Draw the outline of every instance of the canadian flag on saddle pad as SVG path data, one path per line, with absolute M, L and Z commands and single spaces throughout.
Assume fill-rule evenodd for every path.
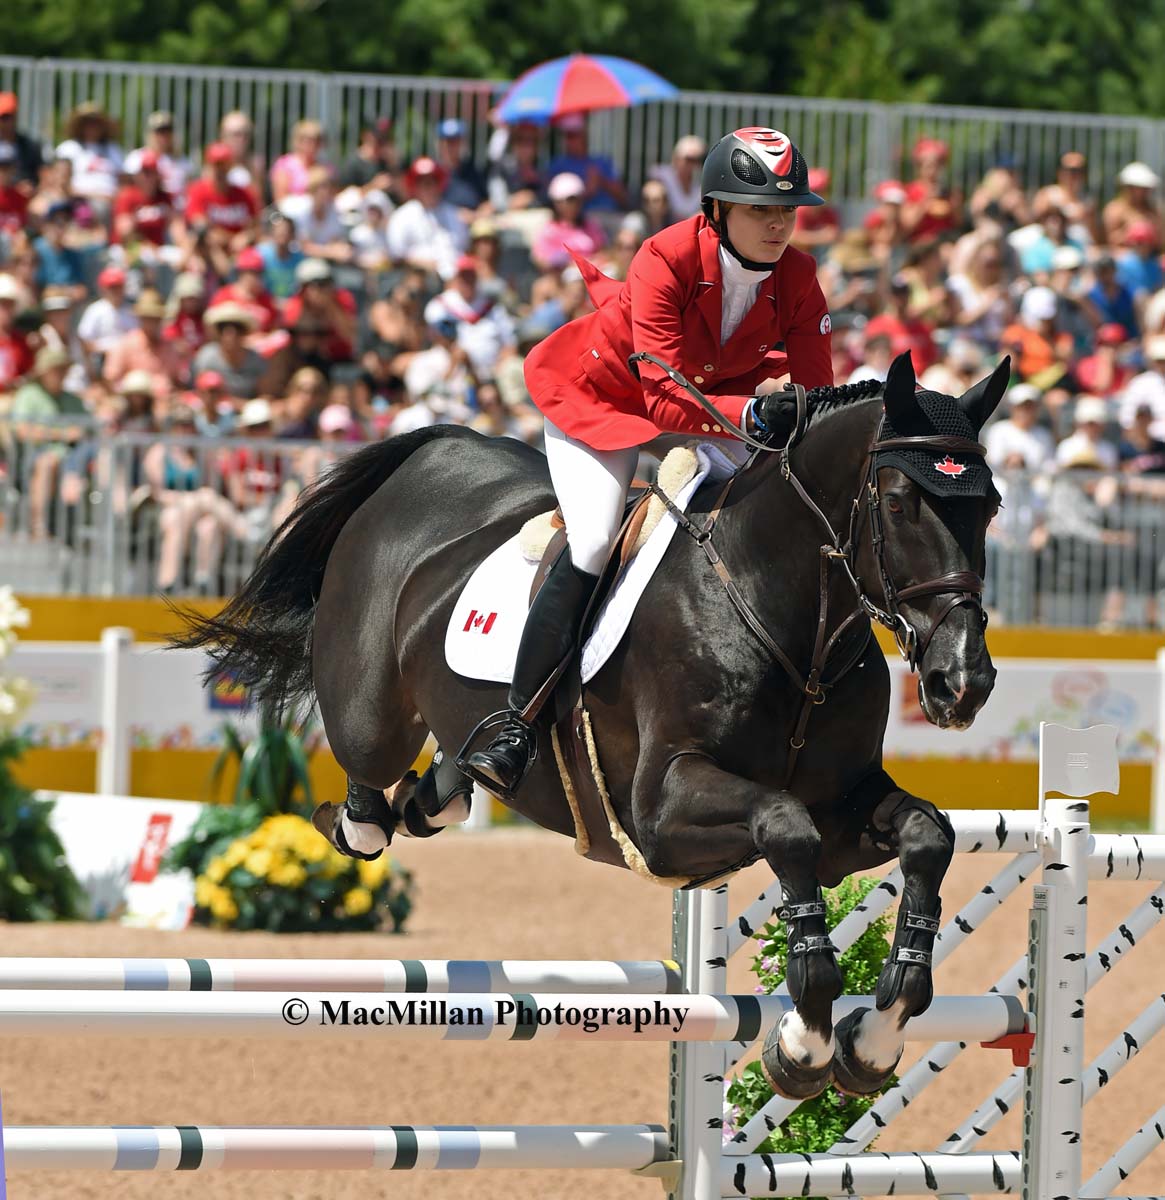
M 528 607 L 529 596 L 538 565 L 523 553 L 520 530 L 480 563 L 465 586 L 453 610 L 446 632 L 445 649 L 448 666 L 462 677 L 493 682 L 510 683 Z M 605 663 L 624 636 L 636 606 L 679 525 L 667 513 L 622 573 L 597 616 L 583 651 L 581 665 L 583 682 L 589 681 Z M 696 447 L 697 469 L 672 498 L 684 510 L 699 487 L 710 479 L 724 479 L 739 466 L 720 447 L 702 443 Z

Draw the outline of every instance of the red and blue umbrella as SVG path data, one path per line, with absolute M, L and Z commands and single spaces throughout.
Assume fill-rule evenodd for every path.
M 570 113 L 629 106 L 676 96 L 678 89 L 654 72 L 632 61 L 614 56 L 573 54 L 540 64 L 525 72 L 513 83 L 500 102 L 495 112 L 496 119 L 505 124 L 548 121 Z

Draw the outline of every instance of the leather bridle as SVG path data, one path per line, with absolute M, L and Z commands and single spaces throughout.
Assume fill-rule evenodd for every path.
M 858 493 L 854 498 L 845 541 L 799 479 L 793 468 L 792 452 L 805 433 L 809 418 L 809 395 L 801 385 L 786 385 L 795 400 L 797 414 L 794 428 L 784 446 L 767 445 L 730 422 L 683 375 L 653 355 L 639 351 L 630 361 L 651 361 L 750 448 L 750 456 L 740 470 L 728 478 L 702 526 L 697 525 L 654 484 L 652 489 L 679 524 L 701 547 L 721 581 L 730 600 L 746 626 L 787 673 L 804 698 L 790 738 L 785 787 L 791 782 L 813 707 L 825 702 L 826 694 L 861 659 L 869 642 L 870 629 L 827 679 L 828 660 L 844 635 L 864 616 L 888 628 L 911 671 L 918 670 L 935 633 L 954 609 L 967 604 L 977 608 L 982 627 L 988 619 L 982 605 L 983 579 L 973 571 L 950 572 L 930 580 L 898 587 L 885 561 L 886 542 L 878 480 L 879 455 L 896 450 L 925 450 L 940 453 L 985 456 L 985 447 L 973 439 L 938 434 L 907 437 L 884 437 L 884 414 L 864 459 Z M 822 527 L 828 540 L 820 546 L 819 607 L 810 669 L 803 674 L 769 632 L 761 618 L 744 597 L 713 542 L 713 531 L 737 478 L 754 465 L 762 452 L 780 454 L 779 472 Z M 832 564 L 840 565 L 855 590 L 857 605 L 832 632 L 828 632 L 829 588 Z M 875 603 L 858 572 L 857 559 L 864 525 L 868 528 L 883 604 Z M 900 607 L 905 602 L 933 596 L 948 596 L 922 637 Z M 870 380 L 867 394 L 874 395 L 882 383 Z M 826 394 L 846 389 L 822 389 Z

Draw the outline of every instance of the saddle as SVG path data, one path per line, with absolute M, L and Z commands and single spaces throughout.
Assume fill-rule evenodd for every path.
M 629 868 L 652 879 L 633 843 L 619 825 L 607 795 L 589 717 L 583 705 L 578 656 L 589 629 L 617 579 L 668 510 L 663 496 L 674 495 L 697 473 L 695 452 L 682 448 L 670 454 L 661 467 L 659 481 L 654 487 L 640 481 L 633 482 L 620 528 L 614 540 L 583 619 L 579 642 L 573 657 L 548 684 L 544 712 L 550 712 L 551 734 L 560 775 L 576 826 L 576 849 L 587 859 Z M 523 552 L 529 557 L 544 544 L 530 594 L 531 605 L 555 560 L 566 546 L 566 526 L 559 508 L 532 519 L 522 531 Z

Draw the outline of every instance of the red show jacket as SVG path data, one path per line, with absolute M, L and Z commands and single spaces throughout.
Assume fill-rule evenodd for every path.
M 648 239 L 633 258 L 626 284 L 608 279 L 591 264 L 576 258 L 597 311 L 569 322 L 533 348 L 525 361 L 525 376 L 532 399 L 545 416 L 567 434 L 598 450 L 610 450 L 645 444 L 661 432 L 716 436 L 732 436 L 657 367 L 641 361 L 637 380 L 626 361 L 634 351 L 648 351 L 675 368 L 710 397 L 728 419 L 740 426 L 744 407 L 762 380 L 789 372 L 793 380 L 809 388 L 832 384 L 831 323 L 812 256 L 788 246 L 737 330 L 722 347 L 720 340 L 722 283 L 718 254 L 719 238 L 702 215 L 675 224 Z M 770 353 L 777 342 L 784 342 L 785 357 Z

